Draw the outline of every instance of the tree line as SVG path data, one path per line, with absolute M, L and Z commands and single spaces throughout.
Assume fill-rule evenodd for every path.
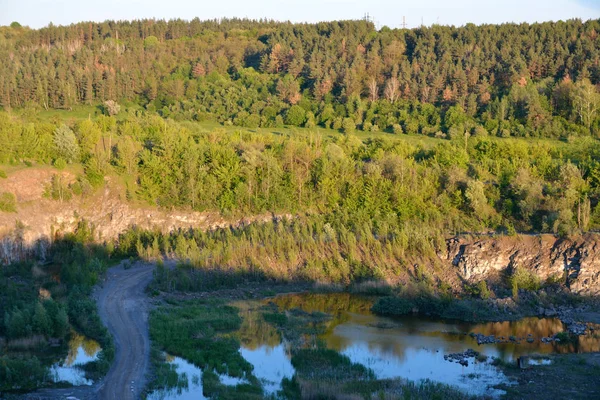
M 0 103 L 5 107 L 71 108 L 78 104 L 97 104 L 109 100 L 134 102 L 163 116 L 181 119 L 210 120 L 250 127 L 276 127 L 285 124 L 311 127 L 317 125 L 347 130 L 387 131 L 444 136 L 480 135 L 560 137 L 597 134 L 600 99 L 597 89 L 600 79 L 600 25 L 598 20 L 580 21 L 452 27 L 434 25 L 411 30 L 382 28 L 378 31 L 367 21 L 342 21 L 313 24 L 299 24 L 233 19 L 205 21 L 145 20 L 94 23 L 84 22 L 67 26 L 50 26 L 37 30 L 14 26 L 0 28 L 0 56 L 9 61 L 0 65 Z

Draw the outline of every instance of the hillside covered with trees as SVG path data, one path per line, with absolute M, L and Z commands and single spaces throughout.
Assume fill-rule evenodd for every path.
M 312 127 L 316 125 L 349 131 L 356 129 L 442 136 L 484 135 L 530 137 L 560 137 L 597 134 L 599 98 L 596 85 L 600 83 L 600 22 L 575 20 L 537 24 L 469 25 L 460 28 L 440 26 L 392 30 L 386 27 L 378 31 L 367 21 L 347 21 L 313 24 L 300 24 L 244 20 L 194 21 L 144 20 L 126 22 L 83 23 L 32 30 L 16 24 L 0 29 L 0 57 L 6 61 L 0 67 L 0 103 L 5 109 L 27 107 L 69 109 L 78 104 L 97 104 L 108 100 L 134 102 L 165 117 L 189 120 L 211 120 L 248 127 L 274 127 L 288 125 Z

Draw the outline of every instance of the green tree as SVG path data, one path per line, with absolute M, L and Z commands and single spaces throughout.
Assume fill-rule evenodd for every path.
M 158 46 L 159 42 L 158 38 L 156 36 L 150 35 L 144 39 L 144 47 L 146 50 L 150 50 L 153 49 Z
M 53 140 L 57 155 L 69 163 L 75 162 L 79 161 L 80 151 L 76 136 L 72 130 L 67 126 L 63 124 L 55 130 Z
M 289 125 L 298 126 L 302 126 L 306 119 L 306 114 L 305 110 L 301 107 L 297 105 L 293 105 L 286 113 L 285 123 Z
M 35 306 L 34 313 L 32 319 L 32 327 L 34 332 L 39 334 L 48 335 L 52 334 L 51 326 L 51 322 L 44 307 L 42 303 L 38 302 Z
M 573 102 L 574 110 L 581 122 L 589 129 L 594 121 L 600 107 L 600 95 L 595 86 L 591 84 L 589 80 L 585 79 L 576 84 L 573 94 Z
M 88 155 L 92 153 L 95 147 L 98 143 L 102 135 L 102 133 L 100 129 L 95 123 L 88 119 L 87 119 L 80 122 L 77 126 L 76 134 L 81 151 L 84 155 Z
M 353 119 L 351 118 L 344 118 L 342 125 L 344 133 L 349 134 L 354 133 L 355 129 L 356 129 L 356 125 Z

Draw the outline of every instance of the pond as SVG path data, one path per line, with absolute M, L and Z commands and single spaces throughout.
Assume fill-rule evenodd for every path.
M 528 318 L 511 322 L 495 322 L 475 324 L 415 317 L 391 318 L 374 315 L 369 311 L 375 299 L 351 294 L 292 294 L 261 301 L 244 301 L 231 303 L 239 308 L 243 320 L 241 328 L 234 335 L 240 340 L 242 356 L 254 366 L 253 374 L 261 381 L 265 394 L 275 394 L 280 390 L 283 378 L 291 378 L 295 372 L 291 362 L 291 346 L 274 326 L 266 322 L 261 313 L 265 306 L 274 307 L 281 311 L 299 309 L 306 312 L 319 312 L 328 314 L 332 317 L 326 320 L 324 332 L 316 338 L 328 348 L 347 356 L 351 361 L 369 367 L 378 379 L 402 378 L 413 381 L 426 379 L 451 385 L 469 394 L 497 397 L 503 392 L 492 387 L 502 383 L 510 383 L 505 375 L 491 363 L 494 357 L 512 363 L 521 355 L 540 355 L 541 360 L 532 360 L 531 365 L 546 365 L 543 355 L 552 353 L 600 351 L 600 339 L 587 335 L 574 344 L 543 343 L 541 339 L 563 331 L 565 327 L 560 320 L 552 318 Z M 180 374 L 185 373 L 189 380 L 188 387 L 175 392 L 159 391 L 150 399 L 181 399 L 202 398 L 201 370 L 179 358 L 170 358 Z M 474 334 L 492 335 L 505 338 L 505 343 L 484 344 L 478 345 Z M 222 376 L 221 383 L 234 385 L 242 381 Z M 461 354 L 461 363 L 455 362 L 449 354 Z M 464 352 L 473 348 L 480 356 Z
M 81 335 L 72 330 L 68 346 L 68 352 L 66 357 L 58 362 L 54 363 L 50 368 L 51 375 L 54 382 L 67 382 L 75 386 L 82 385 L 92 385 L 94 382 L 86 378 L 84 371 L 80 367 L 92 361 L 96 360 L 98 355 L 101 350 L 100 344 L 94 340 Z

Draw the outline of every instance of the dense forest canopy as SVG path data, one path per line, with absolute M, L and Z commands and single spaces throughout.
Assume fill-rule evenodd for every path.
M 501 136 L 533 136 L 556 137 L 597 133 L 599 97 L 596 86 L 600 81 L 600 20 L 580 21 L 452 27 L 434 25 L 411 30 L 383 28 L 377 31 L 372 23 L 365 21 L 346 21 L 311 24 L 297 24 L 237 19 L 202 21 L 196 18 L 190 21 L 172 20 L 107 21 L 102 23 L 83 23 L 32 30 L 17 25 L 0 28 L 0 57 L 8 62 L 0 64 L 0 102 L 4 108 L 31 106 L 49 108 L 70 108 L 77 104 L 93 104 L 110 100 L 135 102 L 166 117 L 201 120 L 209 119 L 250 127 L 270 127 L 283 125 L 310 126 L 319 125 L 341 129 L 382 130 L 433 135 L 491 134 Z

